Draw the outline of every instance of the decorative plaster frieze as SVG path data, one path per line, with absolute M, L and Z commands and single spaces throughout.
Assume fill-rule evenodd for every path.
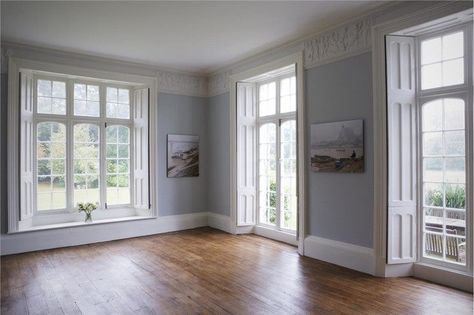
M 368 17 L 342 26 L 333 30 L 319 34 L 309 39 L 304 42 L 304 56 L 305 68 L 310 68 L 321 64 L 330 62 L 362 52 L 370 49 L 371 43 L 371 36 L 372 18 Z
M 208 78 L 208 96 L 214 96 L 222 94 L 228 92 L 230 87 L 229 84 L 231 71 L 226 71 L 228 72 L 223 72 L 213 75 Z
M 203 76 L 197 76 L 173 72 L 157 71 L 157 75 L 158 81 L 159 92 L 182 95 L 193 96 L 208 97 L 208 78 Z
M 320 33 L 301 41 L 293 43 L 295 46 L 303 44 L 304 50 L 304 65 L 305 69 L 332 62 L 352 56 L 370 50 L 371 46 L 371 30 L 373 23 L 373 19 L 370 15 L 369 17 L 345 24 L 341 26 L 325 32 Z M 224 72 L 217 72 L 209 77 L 209 96 L 219 95 L 229 91 L 230 73 L 232 71 L 228 70 Z M 261 57 L 263 63 L 267 55 L 274 53 L 276 51 L 272 50 Z

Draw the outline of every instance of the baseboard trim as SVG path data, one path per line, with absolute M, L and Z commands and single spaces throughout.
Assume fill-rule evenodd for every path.
M 375 271 L 374 256 L 374 252 L 372 248 L 369 248 L 319 237 L 315 236 L 307 236 L 304 241 L 304 255 L 316 259 L 324 261 L 348 268 L 369 274 L 374 275 Z
M 138 221 L 106 223 L 98 225 L 90 225 L 49 230 L 20 233 L 17 234 L 1 235 L 1 255 L 8 255 L 33 251 L 57 248 L 81 245 L 114 240 L 130 238 L 163 233 L 208 226 L 208 212 L 200 212 L 187 214 L 159 217 L 155 219 L 142 220 Z
M 208 226 L 231 234 L 232 232 L 231 224 L 231 220 L 229 216 L 224 215 L 211 212 L 209 212 L 208 215 Z

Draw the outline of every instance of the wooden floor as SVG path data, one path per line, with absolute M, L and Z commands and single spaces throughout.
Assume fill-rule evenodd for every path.
M 30 253 L 2 257 L 1 274 L 1 314 L 230 314 L 433 314 L 473 314 L 473 298 L 470 294 L 412 278 L 396 279 L 377 278 L 298 255 L 293 247 L 252 235 L 234 236 L 208 228 L 175 233 Z

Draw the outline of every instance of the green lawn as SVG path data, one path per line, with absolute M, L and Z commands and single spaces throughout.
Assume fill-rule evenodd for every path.
M 42 210 L 61 209 L 66 207 L 66 193 L 65 189 L 54 191 L 56 192 L 51 193 L 49 184 L 39 184 L 37 187 L 38 197 L 37 202 L 38 210 Z M 118 204 L 126 204 L 130 203 L 130 195 L 129 188 L 107 188 L 108 203 L 109 205 Z M 83 189 L 74 191 L 74 200 L 75 204 L 78 202 L 95 202 L 100 200 L 100 193 L 99 189 Z

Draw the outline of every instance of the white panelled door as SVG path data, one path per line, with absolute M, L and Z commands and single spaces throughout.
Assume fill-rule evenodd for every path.
M 237 84 L 237 226 L 242 226 L 255 225 L 256 221 L 256 113 L 256 84 L 239 82 Z
M 413 37 L 395 36 L 386 36 L 387 69 L 388 143 L 389 148 L 388 175 L 389 179 L 388 192 L 388 238 L 387 263 L 392 264 L 412 262 L 416 261 L 417 223 L 417 191 L 416 187 L 417 179 L 417 143 L 417 120 L 415 74 L 415 41 Z

